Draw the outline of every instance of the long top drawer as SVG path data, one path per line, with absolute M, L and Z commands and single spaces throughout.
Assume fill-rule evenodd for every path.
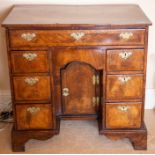
M 144 35 L 145 37 L 145 30 L 143 29 L 115 29 L 111 30 L 11 30 L 10 33 L 10 46 L 13 48 L 20 48 L 36 47 L 57 46 L 66 46 L 87 45 L 143 45 L 145 40 Z

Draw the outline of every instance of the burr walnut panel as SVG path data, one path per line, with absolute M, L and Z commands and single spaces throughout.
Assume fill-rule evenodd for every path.
M 57 70 L 57 74 L 59 74 L 58 68 L 62 68 L 66 65 L 71 62 L 84 62 L 92 66 L 97 69 L 101 70 L 105 69 L 105 63 L 102 62 L 105 62 L 105 52 L 103 48 L 101 47 L 92 47 L 88 46 L 90 47 L 77 47 L 79 48 L 73 47 L 54 47 L 51 52 L 52 52 L 52 65 L 54 66 L 53 68 Z
M 109 101 L 109 100 L 112 101 L 127 100 L 138 99 L 142 100 L 143 94 L 143 75 L 139 74 L 135 75 L 128 74 L 124 75 L 107 75 L 106 93 L 106 100 Z
M 49 66 L 48 55 L 47 51 L 14 51 L 16 52 L 11 52 L 11 56 L 12 72 L 15 73 L 25 73 L 42 72 L 48 72 L 49 70 Z
M 143 71 L 144 67 L 144 49 L 115 49 L 111 50 L 107 50 L 107 70 L 110 71 L 116 71 L 114 72 L 119 71 Z
M 96 70 L 87 64 L 83 63 L 79 63 L 73 62 L 75 63 L 70 63 L 67 67 L 61 71 L 62 87 L 62 95 L 63 113 L 66 114 L 95 114 L 96 112 L 97 105 L 95 100 L 93 101 L 97 95 L 96 92 L 95 87 L 96 87 L 94 79 L 96 75 Z M 65 90 L 67 91 L 65 95 Z
M 141 126 L 141 115 L 142 103 L 136 103 L 132 102 L 130 103 L 110 103 L 106 104 L 106 128 L 114 129 L 129 128 L 140 128 Z
M 121 29 L 117 30 L 113 29 L 114 30 L 60 30 L 31 30 L 11 30 L 10 33 L 10 46 L 13 48 L 24 48 L 35 47 L 54 46 L 65 46 L 86 45 L 143 45 L 144 43 L 145 30 L 143 29 Z
M 52 105 L 50 104 L 28 104 L 24 105 L 16 105 L 16 112 L 17 128 L 18 130 L 22 130 L 39 129 L 51 129 L 53 126 L 53 120 Z
M 52 62 L 52 73 L 54 81 L 53 88 L 54 86 L 54 97 L 56 103 L 57 103 L 56 107 L 57 113 L 62 113 L 62 105 L 64 106 L 62 103 L 62 98 L 61 99 L 62 94 L 61 87 L 62 83 L 60 81 L 65 82 L 65 79 L 63 80 L 60 74 L 60 70 L 67 66 L 68 65 L 73 63 L 74 61 L 74 64 L 79 63 L 83 64 L 83 68 L 82 66 L 81 69 L 77 69 L 77 65 L 75 65 L 75 70 L 73 65 L 71 70 L 70 71 L 68 76 L 63 76 L 63 78 L 71 78 L 66 82 L 71 88 L 71 92 L 74 97 L 70 96 L 65 100 L 70 101 L 69 99 L 72 99 L 70 109 L 71 111 L 71 108 L 76 107 L 80 109 L 76 109 L 77 113 L 83 113 L 87 111 L 90 115 L 90 110 L 94 113 L 91 106 L 90 102 L 90 98 L 97 97 L 93 95 L 94 93 L 94 86 L 92 86 L 93 81 L 93 77 L 89 76 L 93 74 L 92 73 L 87 65 L 88 65 L 93 68 L 97 71 L 103 71 L 105 68 L 105 57 L 105 52 L 103 48 L 101 47 L 55 47 L 51 49 L 52 56 L 51 54 Z M 84 109 L 79 112 L 81 107 L 86 107 L 87 104 L 87 109 Z M 97 87 L 101 88 L 102 82 L 99 83 Z M 78 100 L 79 101 L 75 102 L 72 102 L 74 98 Z M 83 74 L 79 74 L 81 70 Z M 83 94 L 80 91 L 86 92 Z M 77 106 L 77 102 L 78 102 L 82 102 L 78 104 Z M 79 81 L 80 78 L 83 81 Z M 63 102 L 64 103 L 66 104 L 68 102 Z M 78 77 L 73 77 L 76 75 Z M 70 75 L 71 73 L 72 71 L 72 75 Z M 76 105 L 72 105 L 75 104 L 76 103 Z M 79 67 L 80 68 L 81 64 Z M 84 72 L 85 69 L 85 74 Z
M 18 101 L 33 101 L 38 100 L 36 101 L 44 100 L 49 101 L 50 99 L 50 77 L 48 76 L 17 76 L 13 77 L 13 84 L 15 95 L 15 100 Z

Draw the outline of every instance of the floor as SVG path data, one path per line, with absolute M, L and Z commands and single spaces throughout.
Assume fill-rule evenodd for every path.
M 145 120 L 148 131 L 148 150 L 146 151 L 137 151 L 133 150 L 131 143 L 126 139 L 119 140 L 115 141 L 109 139 L 104 136 L 99 136 L 97 126 L 97 122 L 95 121 L 61 121 L 61 127 L 60 134 L 52 138 L 45 141 L 31 140 L 26 144 L 26 152 L 24 153 L 155 153 L 155 110 L 146 110 L 145 116 Z M 11 125 L 9 125 L 2 131 L 0 131 L 0 153 L 12 153 L 11 148 L 11 141 L 10 137 Z

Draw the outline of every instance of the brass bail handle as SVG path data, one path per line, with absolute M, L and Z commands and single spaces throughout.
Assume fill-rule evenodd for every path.
M 24 58 L 28 61 L 33 61 L 36 57 L 37 59 L 37 54 L 35 53 L 24 53 L 23 55 L 23 59 Z
M 21 34 L 21 38 L 25 40 L 30 42 L 31 41 L 36 38 L 36 34 L 35 33 L 31 33 L 27 32 L 29 33 L 23 33 Z
M 40 111 L 40 108 L 38 107 L 28 107 L 27 110 L 27 112 L 31 112 L 29 113 L 34 114 Z
M 80 32 L 74 32 L 69 35 L 74 38 L 74 39 L 78 41 L 79 40 L 86 35 L 84 34 L 86 33 Z
M 27 79 L 26 77 L 24 81 L 26 81 L 24 82 L 31 86 L 33 86 L 39 82 L 39 79 L 36 77 L 32 78 L 34 77 L 28 77 Z
M 133 33 L 131 32 L 121 32 L 119 36 L 120 38 L 124 40 L 128 40 L 133 37 Z

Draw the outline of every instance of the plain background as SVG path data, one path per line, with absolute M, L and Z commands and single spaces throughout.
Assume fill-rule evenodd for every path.
M 138 4 L 153 23 L 155 23 L 155 0 L 0 0 L 0 24 L 6 16 L 13 5 L 18 4 L 78 4 L 76 5 L 85 4 L 117 4 L 121 3 L 126 4 Z M 149 35 L 148 56 L 147 76 L 146 95 L 146 104 L 145 104 L 147 109 L 150 109 L 155 107 L 155 25 L 154 25 L 150 27 Z M 0 25 L 0 96 L 5 96 L 10 97 L 10 89 L 9 82 L 8 67 L 7 56 L 5 40 L 5 30 Z

